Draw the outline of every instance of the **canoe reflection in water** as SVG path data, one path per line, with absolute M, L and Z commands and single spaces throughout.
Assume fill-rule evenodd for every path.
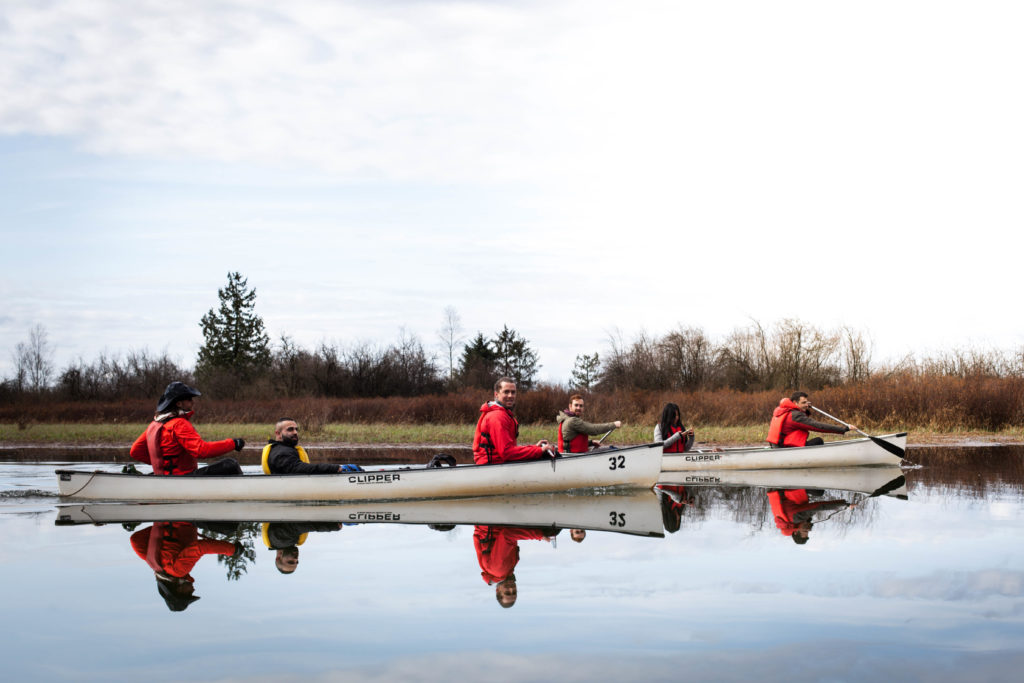
M 813 516 L 817 510 L 834 510 L 849 507 L 848 501 L 840 499 L 821 500 L 812 502 L 807 489 L 769 490 L 767 494 L 776 525 L 784 536 L 790 536 L 795 544 L 806 544 L 809 539 L 810 532 L 813 527 Z
M 514 570 L 520 559 L 519 540 L 537 540 L 550 541 L 560 532 L 559 528 L 543 529 L 515 527 L 484 526 L 476 525 L 473 538 L 483 580 L 489 585 L 496 585 L 496 599 L 503 608 L 509 608 L 516 603 L 517 595 L 517 588 Z
M 154 571 L 159 593 L 171 611 L 182 611 L 199 598 L 194 593 L 194 581 L 190 573 L 199 560 L 208 554 L 234 556 L 243 551 L 240 545 L 231 542 L 209 538 L 200 534 L 197 526 L 189 522 L 156 522 L 151 526 L 133 533 L 130 540 L 133 549 Z
M 299 546 L 305 542 L 309 532 L 323 532 L 338 531 L 344 526 L 341 522 L 263 522 L 262 527 L 262 535 L 263 541 L 267 548 L 276 551 L 275 565 L 281 574 L 293 574 L 299 562 Z

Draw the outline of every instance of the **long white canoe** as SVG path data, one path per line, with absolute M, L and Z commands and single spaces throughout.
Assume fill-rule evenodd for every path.
M 552 460 L 513 462 L 494 465 L 461 465 L 456 467 L 395 469 L 321 475 L 263 475 L 179 477 L 62 470 L 56 470 L 60 496 L 76 499 L 126 501 L 308 501 L 387 500 L 465 497 L 553 492 L 596 487 L 652 488 L 661 472 L 662 449 L 660 443 L 640 446 L 567 456 Z
M 694 487 L 756 487 L 768 489 L 819 489 L 838 490 L 871 494 L 880 491 L 879 495 L 885 495 L 906 499 L 907 495 L 906 482 L 901 468 L 893 465 L 832 468 L 830 467 L 746 470 L 710 470 L 661 472 L 658 484 Z
M 58 508 L 55 524 L 62 525 L 154 522 L 158 521 L 213 522 L 313 522 L 470 525 L 573 528 L 648 536 L 663 536 L 664 529 L 658 498 L 652 491 L 634 491 L 620 494 L 582 495 L 562 493 L 456 499 L 379 502 L 352 502 L 340 504 L 306 504 L 270 502 L 138 503 L 94 503 L 63 505 Z
M 714 452 L 706 450 L 663 454 L 662 471 L 785 469 L 798 469 L 824 467 L 852 467 L 870 465 L 900 465 L 902 458 L 892 454 L 877 444 L 874 440 L 881 440 L 903 451 L 906 447 L 907 432 L 884 436 L 827 442 L 822 445 L 797 448 L 779 448 L 761 447 L 730 449 Z

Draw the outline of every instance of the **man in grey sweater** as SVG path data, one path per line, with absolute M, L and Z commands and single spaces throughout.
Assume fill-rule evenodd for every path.
M 563 452 L 584 453 L 598 444 L 587 437 L 594 436 L 608 432 L 623 425 L 621 421 L 617 421 L 606 423 L 587 423 L 582 418 L 586 406 L 582 395 L 576 394 L 570 397 L 568 410 L 562 411 L 557 415 L 558 429 L 558 451 Z

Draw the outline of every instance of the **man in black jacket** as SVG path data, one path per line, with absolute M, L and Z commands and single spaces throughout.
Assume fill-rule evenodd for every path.
M 266 463 L 271 474 L 333 474 L 349 471 L 362 471 L 357 465 L 339 465 L 322 463 L 310 463 L 303 448 L 298 446 L 299 438 L 299 432 L 296 421 L 291 418 L 281 417 L 275 425 L 275 439 L 269 441 L 270 448 L 267 456 Z

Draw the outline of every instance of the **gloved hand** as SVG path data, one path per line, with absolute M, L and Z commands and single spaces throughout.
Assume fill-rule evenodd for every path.
M 235 445 L 234 448 L 235 451 L 240 451 L 244 448 L 245 444 L 244 439 L 238 438 L 233 439 Z
M 237 557 L 241 555 L 245 550 L 245 546 L 239 542 L 234 542 L 235 549 L 232 557 Z

